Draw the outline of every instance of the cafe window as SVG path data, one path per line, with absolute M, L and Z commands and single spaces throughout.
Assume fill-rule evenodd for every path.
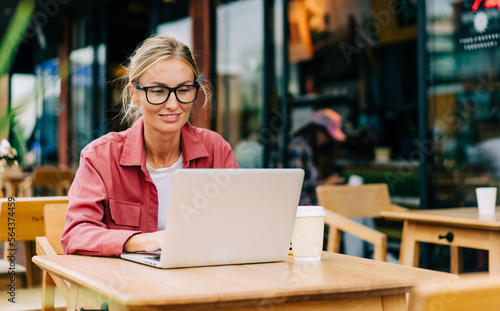
M 69 56 L 69 68 L 70 72 L 69 83 L 69 129 L 70 133 L 69 140 L 69 164 L 78 164 L 81 150 L 88 144 L 95 139 L 110 131 L 111 123 L 106 117 L 112 108 L 108 101 L 108 92 L 107 88 L 108 74 L 107 67 L 109 51 L 108 52 L 107 38 L 104 34 L 105 17 L 102 13 L 103 7 L 96 7 L 97 14 L 84 14 L 72 23 L 71 28 L 75 35 L 69 44 L 70 49 Z
M 70 108 L 72 112 L 70 121 L 71 131 L 71 152 L 70 157 L 73 162 L 78 161 L 80 151 L 89 143 L 96 138 L 102 135 L 106 127 L 106 121 L 103 117 L 103 110 L 106 104 L 106 47 L 103 43 L 97 46 L 89 46 L 71 51 L 70 55 L 71 69 L 71 85 Z
M 158 19 L 158 24 L 156 27 L 156 33 L 161 34 L 168 35 L 173 37 L 185 44 L 192 50 L 192 20 L 189 14 L 189 1 L 175 1 L 171 2 L 163 1 L 157 1 L 153 4 L 159 7 L 153 9 L 157 11 L 153 13 Z
M 263 4 L 261 0 L 241 0 L 218 4 L 216 11 L 216 19 L 217 83 L 216 97 L 217 109 L 217 121 L 216 130 L 232 145 L 237 160 L 241 167 L 263 167 L 263 153 L 264 147 L 260 136 L 263 122 Z
M 427 1 L 426 28 L 428 32 L 427 49 L 429 57 L 428 64 L 430 86 L 428 90 L 429 123 L 432 129 L 433 155 L 432 159 L 434 200 L 433 206 L 438 207 L 471 206 L 477 204 L 474 189 L 479 186 L 497 186 L 500 181 L 500 163 L 498 155 L 500 151 L 500 116 L 498 112 L 500 107 L 499 77 L 500 55 L 500 5 L 497 1 L 453 0 Z
M 330 108 L 342 115 L 342 128 L 347 136 L 346 142 L 338 143 L 329 150 L 323 150 L 319 162 L 319 172 L 324 177 L 338 171 L 347 179 L 352 174 L 361 175 L 366 183 L 388 183 L 392 195 L 419 197 L 418 178 L 418 162 L 411 159 L 418 138 L 417 99 L 417 43 L 416 2 L 387 0 L 357 1 L 296 0 L 288 2 L 289 50 L 289 78 L 288 91 L 292 96 L 291 127 L 292 135 L 302 128 L 315 109 Z M 405 163 L 407 173 L 402 181 L 400 177 L 400 163 Z
M 26 156 L 26 161 L 24 161 L 24 155 L 33 148 L 27 142 L 33 134 L 37 118 L 41 116 L 41 111 L 37 110 L 36 91 L 36 76 L 33 74 L 26 74 L 16 73 L 11 75 L 11 88 L 10 92 L 11 98 L 11 109 L 19 109 L 19 113 L 16 118 L 16 128 L 12 131 L 19 131 L 16 133 L 12 133 L 17 141 L 17 145 L 16 149 L 22 165 L 31 165 L 36 164 L 37 159 L 36 159 L 35 151 Z M 38 153 L 38 162 L 40 162 L 41 153 Z M 13 140 L 10 144 L 14 144 Z
M 42 62 L 35 66 L 36 86 L 36 100 L 37 122 L 33 133 L 29 140 L 30 149 L 35 153 L 35 164 L 57 164 L 57 148 L 58 144 L 57 137 L 57 127 L 58 103 L 61 90 L 60 83 L 59 68 L 60 64 L 58 59 L 51 59 Z

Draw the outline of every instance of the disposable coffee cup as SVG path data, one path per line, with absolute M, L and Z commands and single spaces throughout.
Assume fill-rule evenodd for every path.
M 322 206 L 298 206 L 294 228 L 292 236 L 292 250 L 295 261 L 317 261 L 321 260 L 321 255 L 323 247 L 324 219 L 326 213 Z
M 478 206 L 478 210 L 480 215 L 491 215 L 495 214 L 496 201 L 497 191 L 497 187 L 480 187 L 476 189 L 477 200 Z

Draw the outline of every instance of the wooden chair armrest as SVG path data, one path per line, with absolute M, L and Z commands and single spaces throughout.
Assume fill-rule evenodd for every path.
M 41 237 L 36 237 L 36 254 L 39 255 L 57 255 L 57 253 L 52 246 L 48 240 L 45 236 L 39 236 Z
M 397 205 L 393 204 L 391 204 L 390 209 L 392 211 L 399 211 L 401 212 L 410 211 L 410 209 Z
M 349 219 L 334 212 L 326 210 L 325 223 L 329 225 L 330 227 L 353 235 L 365 241 L 374 245 L 374 259 L 384 261 L 386 260 L 387 244 L 387 237 L 385 234 Z

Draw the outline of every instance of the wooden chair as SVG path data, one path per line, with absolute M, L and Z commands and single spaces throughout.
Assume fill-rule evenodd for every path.
M 75 169 L 71 168 L 62 168 L 51 166 L 42 166 L 33 168 L 33 176 L 22 184 L 20 188 L 23 189 L 30 189 L 27 195 L 32 196 L 36 194 L 37 190 L 41 190 L 41 195 L 53 194 L 59 196 L 67 195 L 75 174 Z
M 462 311 L 489 310 L 498 310 L 500 305 L 500 280 L 497 278 L 481 277 L 469 277 L 460 280 L 450 281 L 444 283 L 428 284 L 415 287 L 410 293 L 409 300 L 409 311 L 445 310 Z
M 25 277 L 27 286 L 30 287 L 39 284 L 40 280 L 38 269 L 30 260 L 35 253 L 35 237 L 45 234 L 43 207 L 49 203 L 68 203 L 68 198 L 64 196 L 61 197 L 46 197 L 16 198 L 12 199 L 6 198 L 0 199 L 0 242 L 4 242 L 4 261 L 9 261 L 8 254 L 12 252 L 10 249 L 16 249 L 15 253 L 18 253 L 17 244 L 11 244 L 11 242 L 20 242 L 24 243 L 24 260 L 25 268 L 16 262 L 16 277 L 22 276 L 22 270 L 25 269 Z M 15 226 L 15 231 L 11 230 Z
M 37 255 L 60 255 L 64 254 L 60 240 L 65 224 L 65 216 L 68 206 L 67 202 L 66 204 L 47 204 L 44 209 L 45 236 L 40 236 L 36 238 L 36 251 Z M 45 271 L 43 271 L 42 290 L 42 311 L 54 310 L 55 294 L 55 285 L 60 290 L 66 301 L 68 301 L 69 295 L 69 286 L 64 280 L 54 275 L 50 275 Z
M 341 232 L 349 233 L 374 245 L 374 259 L 384 261 L 386 260 L 387 252 L 387 236 L 383 233 L 358 223 L 348 218 L 380 217 L 380 212 L 384 210 L 407 210 L 404 208 L 391 203 L 387 184 L 367 184 L 358 186 L 340 185 L 321 185 L 316 188 L 318 200 L 318 204 L 324 207 L 327 213 L 325 218 L 325 222 L 330 228 L 327 245 L 327 251 L 339 252 L 340 248 L 340 244 Z

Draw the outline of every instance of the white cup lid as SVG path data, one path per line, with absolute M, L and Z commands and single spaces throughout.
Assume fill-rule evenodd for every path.
M 324 206 L 298 206 L 297 211 L 296 217 L 302 217 L 321 216 L 326 216 L 326 213 L 323 207 Z

